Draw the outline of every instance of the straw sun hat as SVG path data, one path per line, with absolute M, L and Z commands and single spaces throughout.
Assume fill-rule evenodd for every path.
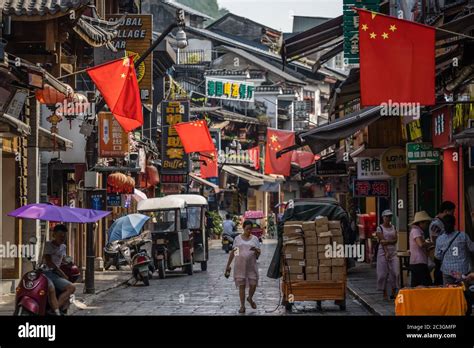
M 413 222 L 411 223 L 412 225 L 419 222 L 427 221 L 431 221 L 432 219 L 428 214 L 426 211 L 419 211 L 421 212 L 416 212 Z

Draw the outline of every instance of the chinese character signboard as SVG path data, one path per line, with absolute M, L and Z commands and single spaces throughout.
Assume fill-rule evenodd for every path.
M 98 124 L 99 134 L 99 157 L 113 158 L 120 157 L 124 157 L 129 151 L 128 133 L 126 133 L 114 117 L 112 113 L 108 112 L 101 112 L 98 116 L 99 126 Z
M 380 0 L 344 0 L 343 5 L 343 20 L 344 42 L 344 60 L 345 64 L 359 64 L 359 17 L 353 7 L 361 8 L 377 12 L 379 12 L 379 6 Z
M 437 110 L 432 113 L 432 139 L 433 147 L 438 148 L 443 148 L 447 146 L 451 143 L 451 109 L 448 107 L 444 107 L 438 110 Z
M 112 41 L 118 52 L 113 52 L 104 46 L 99 48 L 94 48 L 94 64 L 98 65 L 108 61 L 124 57 L 124 55 L 132 56 L 135 61 L 149 48 L 152 42 L 152 37 L 153 33 L 152 26 L 152 15 L 145 15 L 127 14 L 124 18 L 122 14 L 106 15 L 106 19 L 111 22 L 121 21 L 118 27 L 118 37 Z M 136 67 L 137 76 L 142 100 L 152 100 L 152 87 L 153 69 L 152 59 L 153 54 L 150 54 L 140 66 Z
M 357 165 L 357 178 L 361 180 L 378 179 L 387 179 L 391 176 L 383 170 L 381 160 L 382 159 L 378 158 L 360 157 L 362 158 L 358 158 Z
M 409 170 L 406 157 L 407 157 L 405 148 L 399 147 L 393 147 L 386 150 L 382 156 L 382 167 L 385 172 L 392 177 L 399 177 L 403 176 L 407 174 Z
M 206 96 L 209 98 L 240 101 L 250 102 L 254 102 L 254 83 L 250 82 L 229 80 L 216 78 L 206 77 Z
M 345 163 L 338 163 L 334 161 L 326 160 L 323 160 L 316 162 L 316 175 L 319 176 L 343 176 L 347 175 L 348 172 L 347 167 Z
M 162 164 L 161 175 L 162 183 L 174 183 L 179 184 L 187 182 L 187 175 L 189 171 L 189 160 L 188 156 L 185 152 L 181 141 L 174 127 L 175 124 L 189 121 L 189 101 L 164 101 L 162 104 L 162 134 L 161 138 L 162 144 L 162 149 L 161 153 L 162 157 Z
M 434 149 L 431 143 L 407 143 L 406 147 L 407 155 L 407 162 L 410 164 L 429 164 L 438 165 L 440 162 L 440 150 Z
M 390 197 L 390 182 L 387 180 L 354 180 L 354 197 Z

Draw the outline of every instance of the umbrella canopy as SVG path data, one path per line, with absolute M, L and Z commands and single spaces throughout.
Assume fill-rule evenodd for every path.
M 263 211 L 246 211 L 244 214 L 244 219 L 260 219 L 264 218 L 264 214 Z
M 131 214 L 120 218 L 115 221 L 110 228 L 108 234 L 108 243 L 118 240 L 122 240 L 130 238 L 139 235 L 142 228 L 145 223 L 150 217 L 142 214 Z
M 139 202 L 148 198 L 145 193 L 139 190 L 135 189 L 134 190 L 133 197 L 135 200 L 135 201 Z
M 8 216 L 20 218 L 33 219 L 48 221 L 68 223 L 89 223 L 96 222 L 101 219 L 110 214 L 110 212 L 106 211 L 88 209 L 78 208 L 72 208 L 68 206 L 58 206 L 46 203 L 41 203 L 39 204 L 30 204 L 19 208 L 7 214 Z

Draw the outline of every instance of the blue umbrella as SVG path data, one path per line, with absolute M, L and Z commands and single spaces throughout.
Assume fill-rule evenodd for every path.
M 142 214 L 131 214 L 120 218 L 115 221 L 110 228 L 108 234 L 108 242 L 112 242 L 118 240 L 122 240 L 136 236 L 140 234 L 141 229 L 145 223 L 150 217 Z

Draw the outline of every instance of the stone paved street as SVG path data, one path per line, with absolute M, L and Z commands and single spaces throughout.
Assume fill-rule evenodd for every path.
M 237 290 L 233 282 L 232 278 L 226 279 L 223 274 L 228 255 L 216 245 L 210 251 L 210 260 L 207 272 L 201 272 L 196 264 L 194 276 L 185 275 L 177 271 L 168 273 L 166 279 L 162 280 L 155 277 L 148 288 L 140 284 L 136 286 L 123 286 L 110 291 L 91 303 L 86 309 L 77 311 L 75 315 L 238 315 L 239 302 Z M 276 245 L 275 241 L 265 241 L 259 263 L 260 284 L 254 298 L 258 306 L 257 310 L 252 310 L 248 305 L 246 315 L 286 315 L 284 307 L 277 308 L 280 299 L 279 280 L 270 279 L 265 276 Z M 294 315 L 371 315 L 360 303 L 348 295 L 346 311 L 342 311 L 330 301 L 323 302 L 323 311 L 318 311 L 314 302 L 295 303 Z

